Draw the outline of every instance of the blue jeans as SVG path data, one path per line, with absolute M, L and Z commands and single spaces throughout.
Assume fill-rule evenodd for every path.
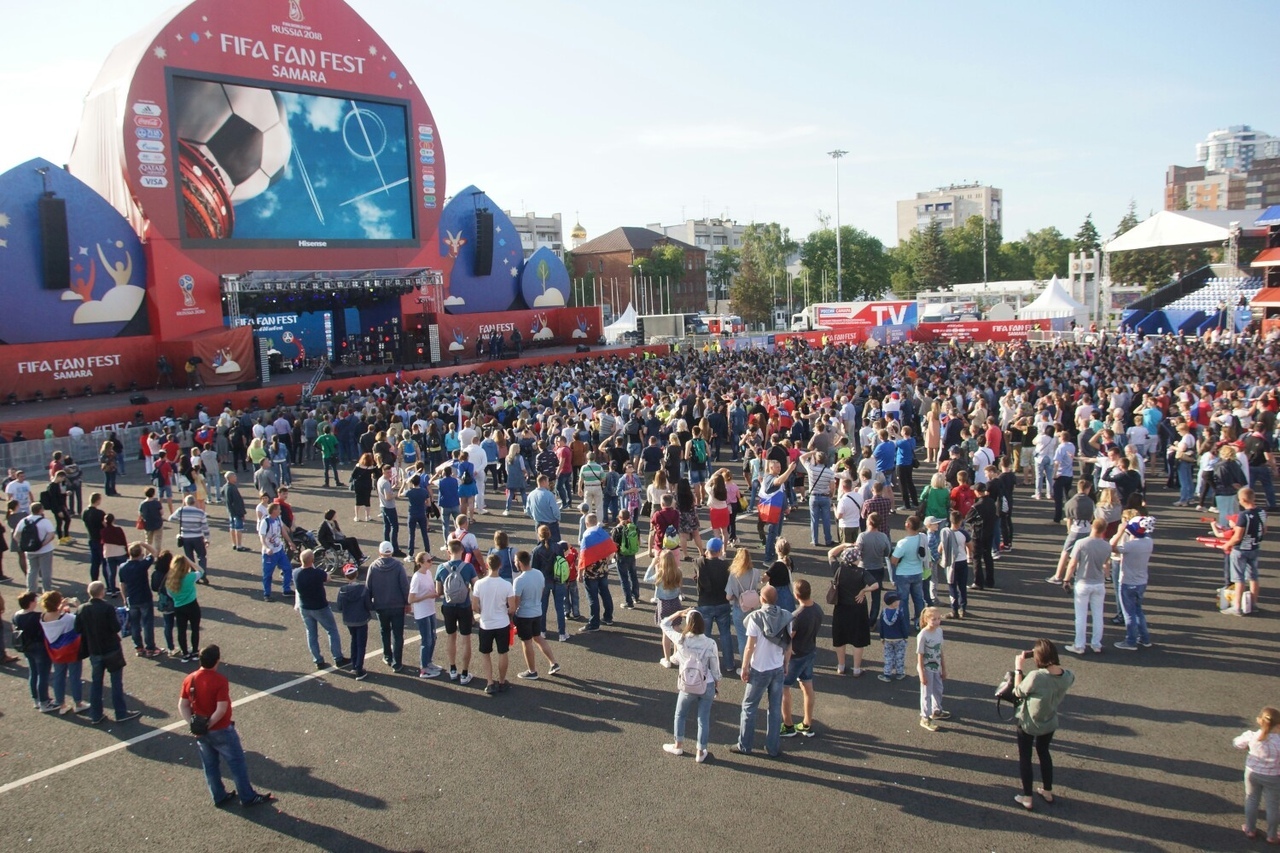
M 1145 584 L 1136 585 L 1120 584 L 1120 605 L 1126 624 L 1126 642 L 1130 644 L 1149 643 L 1150 639 L 1142 603 L 1146 588 Z
M 200 569 L 207 571 L 207 547 L 204 538 L 194 538 L 188 539 L 184 537 L 183 551 L 189 562 L 199 566 Z
M 776 558 L 776 542 L 780 535 L 782 530 L 782 521 L 781 518 L 778 522 L 766 525 L 765 543 L 764 550 L 764 559 L 768 562 L 773 562 Z
M 322 609 L 300 609 L 306 632 L 308 646 L 314 662 L 318 664 L 323 661 L 318 636 L 318 627 L 323 627 L 329 638 L 330 650 L 335 662 L 343 656 L 340 636 L 332 610 L 327 607 Z
M 677 695 L 673 732 L 675 742 L 682 744 L 685 738 L 686 722 L 690 710 L 696 708 L 698 728 L 698 749 L 704 751 L 708 748 L 712 706 L 715 696 L 715 682 L 707 681 L 704 693 L 700 695 L 681 692 Z
M 460 504 L 449 507 L 440 506 L 441 514 L 441 523 L 442 535 L 447 535 L 447 531 L 453 530 L 453 521 L 460 512 Z
M 1228 518 L 1229 516 L 1237 513 L 1239 508 L 1236 495 L 1233 493 L 1228 495 L 1216 495 L 1214 499 L 1218 515 L 1218 523 L 1220 527 L 1229 529 L 1230 525 Z
M 626 603 L 632 604 L 640 599 L 639 584 L 636 568 L 636 556 L 617 554 L 617 569 L 620 583 Z
M 116 485 L 117 471 L 104 472 L 104 491 L 110 496 L 116 492 Z M 116 467 L 121 468 L 121 466 Z
M 358 674 L 364 671 L 364 660 L 366 651 L 368 635 L 368 623 L 357 626 L 347 626 L 350 638 L 350 654 L 352 671 Z
M 46 703 L 50 701 L 49 686 L 52 663 L 42 644 L 33 651 L 24 652 L 28 666 L 28 683 L 33 702 Z
M 384 531 L 383 540 L 391 543 L 394 550 L 399 551 L 400 549 L 398 542 L 399 522 L 398 513 L 395 507 L 382 507 L 381 512 L 384 524 Z
M 584 579 L 590 611 L 589 627 L 599 627 L 601 620 L 601 611 L 603 608 L 603 622 L 613 622 L 613 601 L 608 588 L 607 576 L 594 579 Z
M 732 606 L 727 603 L 722 605 L 699 606 L 695 609 L 702 614 L 705 621 L 705 635 L 710 637 L 713 624 L 717 630 L 721 656 L 720 664 L 722 673 L 730 673 L 734 671 L 734 640 L 729 629 L 733 621 Z
M 154 607 L 151 602 L 141 605 L 129 605 L 129 620 L 134 647 L 150 650 L 156 649 L 154 630 Z
M 572 472 L 567 472 L 557 476 L 555 487 L 555 491 L 561 502 L 562 508 L 568 507 L 571 501 L 571 490 Z
M 382 652 L 384 659 L 389 659 L 394 666 L 400 666 L 402 662 L 405 615 L 402 607 L 380 609 L 376 611 L 380 625 L 382 645 Z
M 606 523 L 616 523 L 620 509 L 620 500 L 618 496 L 606 496 L 603 499 L 603 521 Z
M 952 613 L 956 614 L 961 609 L 967 608 L 967 586 L 969 579 L 969 565 L 967 561 L 957 561 L 952 568 L 952 574 L 953 582 L 949 584 L 949 594 Z
M 102 656 L 91 655 L 89 659 L 91 664 L 90 703 L 90 713 L 91 719 L 97 719 L 103 716 L 104 688 L 104 676 L 109 676 L 111 683 L 111 698 L 116 718 L 124 717 L 128 712 L 125 702 L 125 696 L 122 679 L 123 669 L 110 673 L 106 672 Z
M 507 491 L 504 510 L 509 512 L 511 508 L 513 498 L 518 495 L 520 499 L 521 506 L 524 506 L 527 500 L 527 494 L 525 489 L 511 489 Z
M 264 596 L 270 596 L 275 569 L 279 568 L 283 574 L 282 584 L 283 588 L 283 594 L 288 595 L 292 592 L 292 570 L 287 552 L 283 549 L 277 552 L 262 555 L 262 579 Z
M 117 590 L 117 574 L 119 566 L 124 562 L 125 558 L 121 557 L 114 558 L 104 558 L 103 567 L 103 580 L 109 592 Z
M 576 582 L 565 584 L 566 590 L 566 596 L 568 612 L 576 619 L 581 617 L 579 599 L 579 584 Z
M 1187 503 L 1194 499 L 1194 491 L 1195 479 L 1193 475 L 1192 463 L 1184 461 L 1177 462 L 1177 473 L 1180 492 L 1179 502 Z
M 292 487 L 291 472 L 291 464 L 287 456 L 278 460 L 273 460 L 273 464 L 275 464 L 279 470 L 280 484 L 286 486 Z
M 751 751 L 755 734 L 755 723 L 759 704 L 767 691 L 768 697 L 765 750 L 773 757 L 780 753 L 781 724 L 781 709 L 783 690 L 784 669 L 779 667 L 765 672 L 751 670 L 742 702 L 738 743 L 739 748 L 744 754 Z
M 925 606 L 922 577 L 921 573 L 907 576 L 897 576 L 894 581 L 895 587 L 903 607 L 907 607 L 908 600 L 912 603 L 913 612 L 912 625 L 918 628 L 920 615 Z
M 59 706 L 63 705 L 69 688 L 70 695 L 74 703 L 78 705 L 83 699 L 82 670 L 82 661 L 78 660 L 67 664 L 53 664 L 52 675 L 52 685 L 54 701 Z
M 90 572 L 91 581 L 95 581 L 99 579 L 101 569 L 105 566 L 105 559 L 103 555 L 103 547 L 100 541 L 95 540 L 91 538 L 89 542 L 89 550 L 91 559 Z
M 544 586 L 542 596 L 542 604 L 541 633 L 546 633 L 546 620 L 550 599 L 554 594 L 554 603 L 557 617 L 558 631 L 560 635 L 566 634 L 566 613 L 567 585 L 562 583 L 555 583 Z
M 739 606 L 735 600 L 731 605 L 731 616 L 736 643 L 738 656 L 740 658 L 744 655 L 746 639 L 745 626 L 745 613 Z
M 215 803 L 225 797 L 227 793 L 221 775 L 221 762 L 225 761 L 241 803 L 249 803 L 257 794 L 249 779 L 245 755 L 234 723 L 223 729 L 210 731 L 196 740 L 209 791 Z
M 1271 471 L 1269 466 L 1265 464 L 1250 467 L 1251 488 L 1258 492 L 1260 483 L 1262 492 L 1266 495 L 1267 507 L 1276 506 L 1275 490 Z
M 339 462 L 337 458 L 332 457 L 323 460 L 323 470 L 325 481 L 325 486 L 329 487 L 329 473 L 332 469 L 335 486 L 341 486 L 341 478 L 339 472 Z
M 426 551 L 430 551 L 430 545 L 427 530 L 427 516 L 410 514 L 408 522 L 409 538 L 409 552 L 412 553 L 415 549 L 415 530 L 420 530 L 422 538 L 422 550 Z
M 1052 458 L 1037 458 L 1034 463 L 1034 494 L 1046 497 L 1052 497 Z
M 831 500 L 829 495 L 810 495 L 810 524 L 811 542 L 821 545 L 832 542 L 831 533 Z M 824 533 L 824 538 L 818 540 L 818 532 L 820 523 Z
M 427 617 L 416 619 L 415 621 L 420 634 L 420 669 L 426 669 L 432 664 L 436 641 L 436 617 L 433 613 Z

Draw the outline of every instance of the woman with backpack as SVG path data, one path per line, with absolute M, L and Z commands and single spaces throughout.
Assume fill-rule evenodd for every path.
M 175 658 L 179 653 L 175 652 L 174 632 L 176 623 L 173 599 L 166 585 L 166 581 L 173 559 L 173 553 L 167 549 L 157 555 L 152 570 L 150 583 L 152 591 L 156 594 L 156 611 L 162 616 L 163 630 L 168 655 Z
M 665 752 L 677 756 L 683 755 L 683 744 L 689 711 L 696 707 L 698 726 L 698 743 L 695 759 L 697 763 L 702 763 L 707 759 L 712 706 L 722 674 L 719 667 L 717 643 L 705 635 L 705 624 L 702 614 L 693 608 L 688 608 L 665 617 L 660 624 L 666 641 L 674 646 L 673 660 L 678 666 L 678 692 L 674 721 L 674 742 L 662 745 Z
M 746 614 L 760 607 L 760 597 L 759 592 L 762 574 L 761 570 L 754 567 L 751 555 L 747 548 L 737 549 L 729 571 L 729 579 L 726 585 L 726 596 L 730 604 L 739 660 L 743 655 L 746 643 L 745 624 Z
M 860 553 L 854 545 L 842 543 L 828 551 L 828 560 L 833 573 L 832 588 L 827 597 L 828 603 L 832 605 L 832 642 L 837 661 L 837 676 L 848 673 L 845 646 L 853 646 L 853 666 L 850 674 L 854 677 L 862 676 L 863 651 L 871 642 L 868 602 L 871 593 L 879 590 L 879 584 L 867 575 L 860 563 Z
M 1056 646 L 1048 639 L 1037 639 L 1032 650 L 1017 653 L 1014 663 L 1014 695 L 1020 699 L 1015 716 L 1022 794 L 1014 798 L 1027 811 L 1033 810 L 1031 754 L 1034 747 L 1040 762 L 1042 786 L 1035 791 L 1047 804 L 1053 804 L 1053 765 L 1049 746 L 1058 726 L 1058 707 L 1075 680 L 1074 674 L 1060 665 Z M 1035 669 L 1024 675 L 1025 660 L 1034 659 Z
M 683 578 L 674 550 L 667 549 L 660 552 L 647 571 L 644 581 L 655 585 L 655 593 L 658 601 L 655 611 L 655 622 L 661 627 L 663 621 L 680 609 L 680 597 Z M 661 642 L 662 648 L 662 657 L 659 662 L 663 667 L 671 668 L 673 664 L 671 657 L 674 648 L 672 642 L 664 632 Z

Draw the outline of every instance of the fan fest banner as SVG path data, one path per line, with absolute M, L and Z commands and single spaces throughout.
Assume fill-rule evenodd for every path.
M 920 341 L 997 342 L 1004 342 L 1027 339 L 1028 333 L 1038 328 L 1045 330 L 1066 328 L 1070 320 L 1043 319 L 1038 320 L 990 321 L 962 321 L 942 323 L 923 323 L 918 325 L 913 335 L 914 340 Z
M 3 371 L 4 381 L 0 383 L 0 398 L 14 391 L 21 400 L 29 400 L 38 389 L 48 398 L 56 397 L 64 387 L 72 395 L 79 395 L 85 386 L 91 386 L 96 394 L 104 393 L 109 385 L 114 384 L 119 391 L 127 390 L 133 381 L 143 388 L 154 386 L 156 378 L 156 345 L 150 337 L 136 337 L 5 346 L 3 350 L 8 369 Z
M 449 361 L 456 355 L 460 357 L 474 356 L 477 338 L 487 341 L 494 329 L 502 334 L 509 348 L 512 331 L 518 327 L 525 350 L 539 346 L 573 346 L 579 344 L 595 346 L 602 333 L 602 313 L 600 307 L 585 307 L 481 314 L 449 315 L 437 314 L 442 360 Z

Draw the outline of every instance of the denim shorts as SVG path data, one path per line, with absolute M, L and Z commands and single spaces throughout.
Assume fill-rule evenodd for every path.
M 793 686 L 798 682 L 811 682 L 813 679 L 814 663 L 816 656 L 816 650 L 805 655 L 791 657 L 783 682 L 785 686 Z
M 699 484 L 705 481 L 707 476 L 706 469 L 693 468 L 691 467 L 688 473 L 688 477 L 690 484 Z
M 244 531 L 244 517 L 229 517 L 229 529 L 235 531 Z
M 1259 550 L 1242 551 L 1237 548 L 1231 552 L 1229 560 L 1230 581 L 1237 583 L 1244 583 L 1258 580 L 1258 564 Z

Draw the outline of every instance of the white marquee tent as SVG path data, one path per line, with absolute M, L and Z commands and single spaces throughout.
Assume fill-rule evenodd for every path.
M 1243 237 L 1261 233 L 1254 224 L 1258 214 L 1251 210 L 1165 210 L 1155 214 L 1128 231 L 1105 243 L 1102 250 L 1107 253 L 1153 248 L 1226 243 L 1231 239 L 1231 226 L 1235 222 Z
M 1055 275 L 1046 285 L 1044 289 L 1035 300 L 1023 307 L 1018 313 L 1018 318 L 1022 320 L 1051 319 L 1056 318 L 1071 318 L 1083 323 L 1087 316 L 1087 308 L 1071 296 Z
M 633 305 L 629 304 L 622 314 L 612 323 L 607 326 L 602 330 L 607 342 L 614 343 L 621 338 L 624 333 L 637 331 L 637 314 Z

